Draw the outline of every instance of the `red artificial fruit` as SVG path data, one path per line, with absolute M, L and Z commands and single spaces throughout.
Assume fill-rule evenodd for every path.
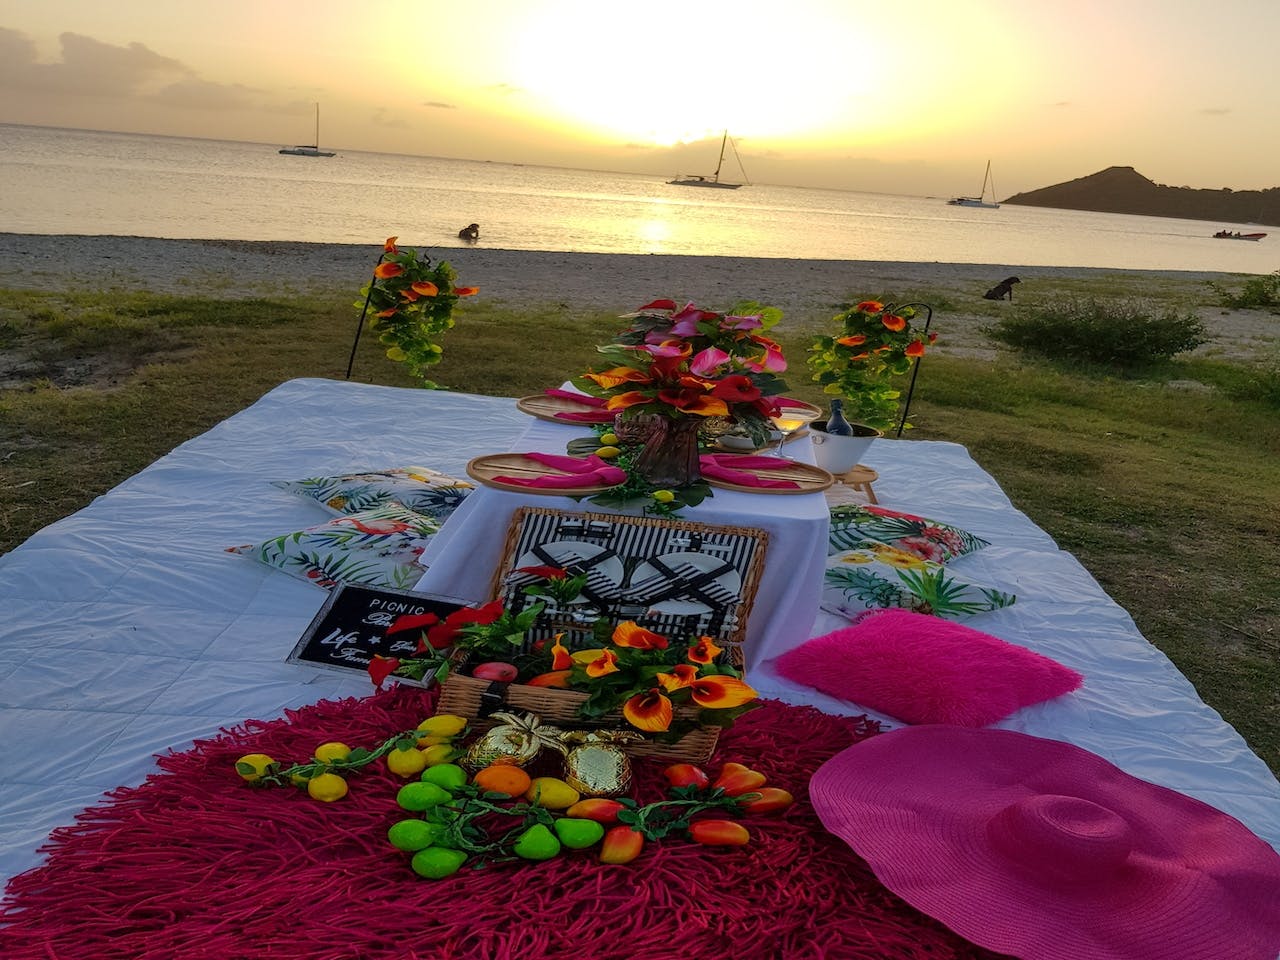
M 616 824 L 618 820 L 618 815 L 622 810 L 627 809 L 623 804 L 615 800 L 603 798 L 590 798 L 581 800 L 574 804 L 565 811 L 566 817 L 592 820 L 605 825 Z
M 695 820 L 689 827 L 689 835 L 692 840 L 702 845 L 715 846 L 741 846 L 749 843 L 750 835 L 746 828 L 736 821 L 717 819 Z
M 636 859 L 643 850 L 645 839 L 643 835 L 627 825 L 619 825 L 611 828 L 606 832 L 602 841 L 598 861 L 608 864 L 627 864 Z
M 772 813 L 787 809 L 794 801 L 794 797 L 788 791 L 774 787 L 764 787 L 750 792 L 760 794 L 757 799 L 741 802 L 740 809 L 745 812 L 752 814 L 761 814 Z
M 664 776 L 672 787 L 684 787 L 688 786 L 703 787 L 707 786 L 710 781 L 708 774 L 698 767 L 687 763 L 678 763 L 666 767 L 663 771 Z
M 766 776 L 740 763 L 729 762 L 724 764 L 720 774 L 712 784 L 713 787 L 721 789 L 729 796 L 737 796 L 744 793 L 755 792 L 766 783 Z

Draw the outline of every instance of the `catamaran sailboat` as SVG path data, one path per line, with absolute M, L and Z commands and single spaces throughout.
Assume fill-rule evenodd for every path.
M 728 140 L 727 129 L 722 138 L 722 143 L 718 162 L 714 174 L 709 177 L 703 176 L 680 177 L 670 180 L 667 184 L 689 186 L 695 186 L 728 189 L 737 189 L 745 184 L 723 181 L 719 179 L 724 160 L 726 144 L 733 147 L 734 155 L 742 172 L 744 181 L 746 180 L 745 170 L 742 165 L 733 142 Z
M 946 201 L 950 205 L 983 208 L 998 209 L 1000 204 L 996 201 L 994 185 L 991 178 L 991 161 L 988 160 L 981 193 L 978 197 L 957 197 Z M 990 188 L 991 196 L 990 200 L 987 199 L 988 188 Z
M 277 152 L 286 155 L 313 157 L 335 157 L 335 152 L 323 151 L 319 150 L 319 103 L 315 104 L 315 139 L 313 145 L 298 145 L 291 147 L 282 148 Z

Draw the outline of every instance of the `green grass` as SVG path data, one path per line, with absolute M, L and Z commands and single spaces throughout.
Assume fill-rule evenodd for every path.
M 922 368 L 912 409 L 913 437 L 959 442 L 994 476 L 1014 503 L 1076 557 L 1132 616 L 1143 634 L 1166 653 L 1275 771 L 1280 769 L 1280 597 L 1274 563 L 1280 543 L 1280 427 L 1273 371 L 1258 387 L 1259 370 L 1205 359 L 1172 361 L 1138 377 L 1011 359 L 979 361 L 929 355 Z M 282 383 L 296 377 L 343 378 L 356 327 L 348 296 L 261 300 L 0 291 L 0 356 L 25 362 L 18 372 L 1 371 L 0 424 L 0 551 L 8 550 Z M 467 392 L 507 396 L 533 393 L 584 367 L 617 326 L 609 313 L 541 306 L 511 310 L 468 304 L 444 342 L 444 361 L 432 371 L 436 381 Z M 405 372 L 366 333 L 356 357 L 353 380 L 411 386 Z M 786 333 L 786 320 L 777 330 L 793 364 L 793 394 L 820 402 L 801 365 L 808 330 Z M 1214 389 L 1179 391 L 1166 383 L 1193 379 Z

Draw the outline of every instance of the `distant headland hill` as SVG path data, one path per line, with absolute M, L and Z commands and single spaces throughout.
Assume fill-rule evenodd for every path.
M 1199 189 L 1156 184 L 1129 167 L 1114 166 L 1088 176 L 1013 196 L 1002 202 L 1010 204 L 1234 223 L 1280 226 L 1280 187 L 1263 190 Z

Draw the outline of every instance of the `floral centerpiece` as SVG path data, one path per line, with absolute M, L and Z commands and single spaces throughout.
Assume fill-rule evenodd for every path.
M 392 360 L 405 363 L 413 375 L 422 379 L 424 386 L 436 390 L 440 386 L 426 376 L 426 369 L 442 360 L 442 349 L 437 341 L 439 336 L 454 325 L 453 312 L 458 299 L 478 293 L 478 287 L 456 285 L 457 274 L 448 261 L 432 262 L 431 258 L 410 248 L 402 249 L 396 246 L 397 236 L 385 240 L 383 254 L 373 272 L 373 278 L 360 290 L 365 299 L 354 304 L 363 312 L 373 310 L 370 326 L 388 348 L 385 354 Z
M 844 412 L 848 420 L 879 430 L 887 430 L 898 418 L 900 391 L 893 385 L 894 378 L 908 372 L 913 364 L 938 337 L 935 333 L 925 334 L 913 325 L 918 305 L 896 306 L 868 299 L 833 318 L 838 330 L 837 336 L 817 336 L 811 345 L 808 360 L 815 381 L 822 386 L 824 393 L 844 398 Z
M 697 479 L 697 433 L 709 417 L 730 418 L 762 443 L 769 430 L 769 416 L 777 410 L 776 399 L 787 387 L 778 375 L 787 368 L 780 345 L 763 334 L 781 319 L 781 311 L 753 303 L 738 304 L 730 315 L 704 310 L 691 303 L 681 307 L 672 299 L 655 300 L 626 317 L 632 323 L 609 344 L 597 348 L 605 363 L 571 381 L 579 390 L 606 401 L 606 409 L 620 413 L 621 422 L 645 419 L 648 438 L 633 466 L 652 482 L 674 487 Z

